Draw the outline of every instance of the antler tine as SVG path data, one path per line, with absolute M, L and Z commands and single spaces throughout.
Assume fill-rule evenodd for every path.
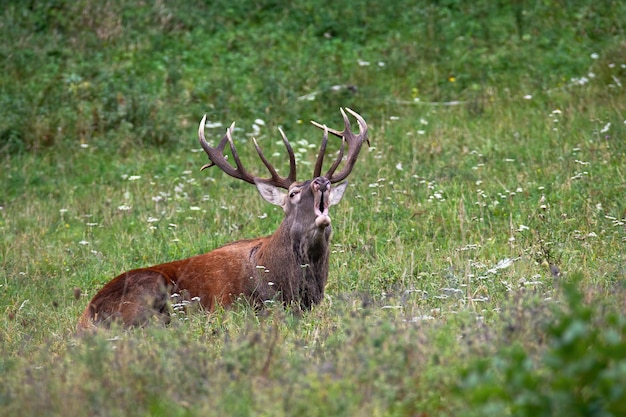
M 284 133 L 280 127 L 279 130 L 281 135 L 289 156 L 290 166 L 290 171 L 288 177 L 280 177 L 274 168 L 265 157 L 255 138 L 253 139 L 255 147 L 260 158 L 270 173 L 272 179 L 265 180 L 279 187 L 288 189 L 291 184 L 296 181 L 296 165 L 294 152 Z
M 327 126 L 314 121 L 311 121 L 312 124 L 317 127 L 323 130 L 326 130 L 334 135 L 338 137 L 343 137 L 343 132 L 330 128 L 327 127 Z
M 342 141 L 337 157 L 329 169 L 326 174 L 326 178 L 330 178 L 329 179 L 333 176 L 334 172 L 340 164 L 343 158 L 345 145 L 346 141 L 342 137 Z
M 274 168 L 265 157 L 255 138 L 253 139 L 255 147 L 259 156 L 271 175 L 271 179 L 264 179 L 254 176 L 247 172 L 242 163 L 236 150 L 232 136 L 235 124 L 234 121 L 230 126 L 216 148 L 212 148 L 205 139 L 204 130 L 206 119 L 205 114 L 200 123 L 198 131 L 199 140 L 202 147 L 209 158 L 210 162 L 201 167 L 201 170 L 214 166 L 218 167 L 226 174 L 235 178 L 240 179 L 252 184 L 259 180 L 266 182 L 281 188 L 288 189 L 291 184 L 296 181 L 296 164 L 294 152 L 283 131 L 279 129 L 288 152 L 290 165 L 290 171 L 288 177 L 280 177 Z M 230 148 L 236 167 L 231 166 L 224 154 L 224 149 L 228 141 Z
M 281 127 L 279 127 L 279 131 L 288 153 L 289 159 L 290 169 L 288 178 L 290 181 L 290 183 L 286 188 L 288 189 L 291 183 L 296 182 L 296 161 L 294 151 Z
M 367 136 L 368 128 L 366 122 L 359 114 L 348 108 L 340 108 L 344 121 L 345 126 L 343 131 L 328 128 L 324 125 L 312 121 L 312 124 L 339 137 L 343 138 L 342 145 L 338 156 L 326 175 L 332 184 L 342 181 L 351 173 L 363 143 L 365 140 L 369 144 Z M 335 176 L 334 172 L 341 162 L 343 155 L 344 143 L 348 142 L 348 153 L 346 163 L 343 169 Z M 346 111 L 356 118 L 359 125 L 359 132 L 357 136 L 352 132 L 350 123 Z
M 329 130 L 327 126 L 323 124 L 324 133 L 322 143 L 319 150 L 318 155 L 315 166 L 314 171 L 313 177 L 316 178 L 320 176 L 327 145 L 328 139 L 328 134 Z M 314 121 L 313 124 L 317 125 Z
M 206 113 L 200 123 L 198 131 L 199 141 L 203 149 L 209 158 L 210 162 L 201 167 L 201 170 L 214 166 L 218 166 L 224 173 L 235 178 L 254 184 L 254 177 L 245 170 L 236 151 L 232 137 L 232 132 L 234 129 L 235 121 L 230 126 L 216 148 L 212 148 L 205 139 L 204 130 L 206 119 Z M 236 164 L 236 168 L 229 164 L 224 153 L 224 149 L 227 142 L 228 142 Z

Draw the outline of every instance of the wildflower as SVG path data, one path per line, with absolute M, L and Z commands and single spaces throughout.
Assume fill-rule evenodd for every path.
M 128 177 L 128 180 L 131 181 L 135 181 L 141 179 L 141 176 L 137 175 L 132 175 Z
M 456 78 L 453 76 L 449 76 L 448 81 L 452 83 L 455 83 L 456 82 Z
M 205 128 L 211 129 L 216 128 L 220 128 L 222 127 L 222 123 L 220 122 L 212 122 L 207 120 L 205 123 Z
M 131 210 L 131 206 L 123 205 L 117 206 L 118 210 L 123 211 L 127 211 Z
M 590 81 L 589 80 L 588 78 L 583 76 L 584 77 L 578 78 L 575 77 L 571 79 L 572 84 L 578 85 L 582 85 L 581 86 L 586 84 Z
M 594 52 L 595 53 L 591 53 L 590 56 L 592 59 L 597 60 L 599 58 L 599 54 Z
M 604 133 L 608 132 L 609 128 L 610 129 L 611 124 L 609 121 L 600 131 L 600 133 Z

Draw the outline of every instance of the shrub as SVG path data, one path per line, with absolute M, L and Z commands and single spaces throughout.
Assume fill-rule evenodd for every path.
M 614 308 L 605 309 L 602 303 L 586 303 L 576 280 L 563 284 L 563 305 L 546 326 L 548 338 L 547 349 L 535 357 L 519 343 L 503 348 L 492 357 L 473 361 L 464 372 L 459 392 L 473 408 L 466 415 L 497 416 L 509 415 L 522 416 L 621 416 L 626 414 L 626 315 Z

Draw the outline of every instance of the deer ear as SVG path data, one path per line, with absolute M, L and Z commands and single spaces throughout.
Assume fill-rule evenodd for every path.
M 329 205 L 331 206 L 336 204 L 340 202 L 347 187 L 348 183 L 347 181 L 344 182 L 339 184 L 331 188 Z
M 255 183 L 259 192 L 263 198 L 267 201 L 272 204 L 277 205 L 282 207 L 284 204 L 285 198 L 287 194 L 279 188 L 260 179 L 255 179 Z

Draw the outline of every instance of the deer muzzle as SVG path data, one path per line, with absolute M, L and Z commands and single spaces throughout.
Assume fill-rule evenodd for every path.
M 315 223 L 317 227 L 324 228 L 328 227 L 331 222 L 328 212 L 330 201 L 329 196 L 330 198 L 331 185 L 330 181 L 324 177 L 319 177 L 312 180 L 311 186 L 314 197 L 314 208 L 316 216 Z

